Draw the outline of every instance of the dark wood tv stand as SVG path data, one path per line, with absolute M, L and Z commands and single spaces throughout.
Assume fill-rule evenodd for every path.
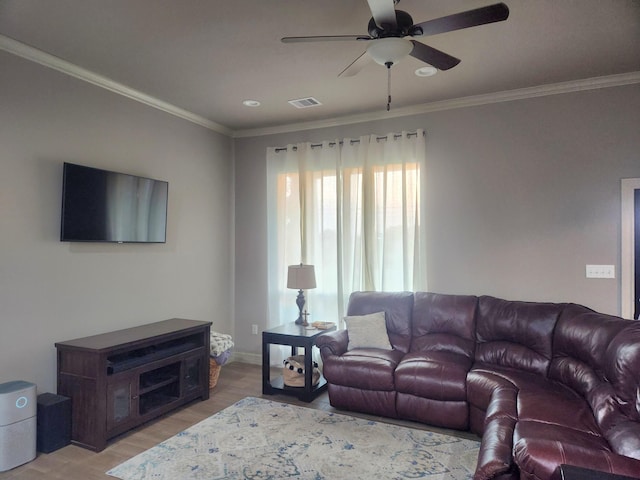
M 56 343 L 57 353 L 57 394 L 72 398 L 72 443 L 99 452 L 105 448 L 108 440 L 160 415 L 198 398 L 205 400 L 209 398 L 209 364 L 210 322 L 181 319 L 171 319 L 122 330 Z

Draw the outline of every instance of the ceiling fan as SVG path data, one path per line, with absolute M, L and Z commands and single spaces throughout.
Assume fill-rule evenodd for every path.
M 395 9 L 395 5 L 401 0 L 367 0 L 372 16 L 368 24 L 368 35 L 338 35 L 285 37 L 280 40 L 285 43 L 329 41 L 371 41 L 367 50 L 338 75 L 342 77 L 353 76 L 372 60 L 388 68 L 405 56 L 410 55 L 440 70 L 447 70 L 459 64 L 461 60 L 416 40 L 404 38 L 432 35 L 506 20 L 509 15 L 509 9 L 503 2 L 415 24 L 412 18 L 407 12 Z

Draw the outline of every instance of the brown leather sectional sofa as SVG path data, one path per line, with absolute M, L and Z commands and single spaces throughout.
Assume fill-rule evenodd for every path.
M 559 464 L 566 464 L 640 478 L 640 323 L 598 313 L 580 305 L 509 301 L 487 296 L 447 295 L 423 292 L 411 293 L 355 292 L 350 298 L 347 315 L 363 315 L 384 311 L 391 350 L 363 348 L 348 350 L 348 331 L 340 330 L 321 335 L 317 342 L 323 361 L 331 405 L 337 408 L 417 421 L 440 427 L 472 431 L 483 438 L 474 479 L 560 479 Z

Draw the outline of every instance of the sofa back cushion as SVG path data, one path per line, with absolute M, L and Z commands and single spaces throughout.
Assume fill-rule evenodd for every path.
M 475 321 L 478 297 L 468 295 L 451 295 L 422 292 L 416 292 L 414 296 L 412 338 L 411 351 L 441 351 L 459 354 L 469 358 L 473 359 L 475 347 Z
M 476 343 L 475 362 L 515 368 L 539 374 L 546 375 L 552 356 L 552 338 L 553 330 L 563 306 L 560 304 L 535 302 L 509 301 L 487 296 L 479 297 L 476 331 Z
M 389 340 L 393 348 L 402 352 L 408 353 L 411 342 L 411 324 L 414 296 L 412 292 L 353 292 L 350 297 L 347 309 L 347 316 L 356 316 L 372 314 L 378 312 L 385 312 L 386 326 Z
M 620 320 L 627 325 L 609 343 L 604 357 L 605 375 L 613 387 L 624 412 L 627 416 L 635 421 L 640 421 L 640 321 Z
M 611 341 L 607 347 L 604 360 L 605 374 L 615 393 L 614 397 L 615 403 L 607 397 L 608 404 L 614 403 L 621 414 L 617 414 L 616 409 L 606 410 L 607 415 L 604 419 L 610 428 L 605 428 L 605 436 L 616 453 L 640 460 L 640 322 L 621 320 L 627 325 Z
M 568 386 L 586 399 L 602 433 L 616 453 L 640 459 L 640 362 L 640 323 L 596 312 L 583 306 L 570 304 L 563 311 L 554 330 L 553 357 L 549 371 L 549 377 Z
M 601 314 L 580 305 L 570 304 L 562 311 L 554 332 L 553 347 L 553 357 L 549 372 L 549 377 L 568 386 L 588 400 L 590 395 L 605 379 L 605 359 L 608 346 L 616 335 L 625 328 L 626 322 L 619 318 Z

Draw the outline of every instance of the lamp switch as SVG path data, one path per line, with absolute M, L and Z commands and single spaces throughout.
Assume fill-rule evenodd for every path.
M 256 324 L 252 324 L 252 334 L 254 335 L 258 335 L 258 325 Z
M 586 278 L 615 278 L 615 265 L 586 265 Z

